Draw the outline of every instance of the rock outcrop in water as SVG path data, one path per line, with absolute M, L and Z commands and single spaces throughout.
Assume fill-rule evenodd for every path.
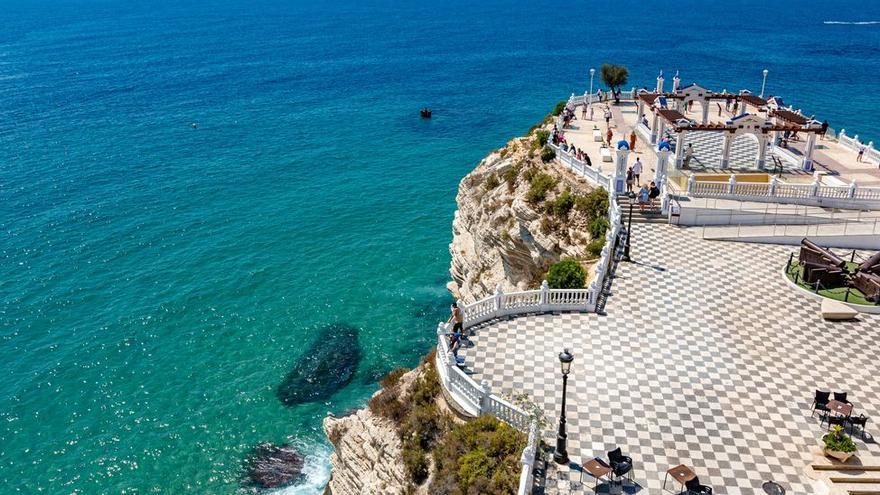
M 361 352 L 358 340 L 358 329 L 344 324 L 334 324 L 323 327 L 316 342 L 311 346 L 277 387 L 276 394 L 281 402 L 289 406 L 298 404 L 325 400 L 352 380 L 361 358 Z
M 304 459 L 296 449 L 288 444 L 276 445 L 267 443 L 256 446 L 248 457 L 245 467 L 245 477 L 242 484 L 247 487 L 258 489 L 267 489 L 283 487 L 294 483 L 302 474 Z
M 461 180 L 456 199 L 458 207 L 453 220 L 453 239 L 449 247 L 452 258 L 450 272 L 454 281 L 448 285 L 451 292 L 467 304 L 491 295 L 500 283 L 506 292 L 538 287 L 550 265 L 562 258 L 586 258 L 589 241 L 586 215 L 577 208 L 572 208 L 565 219 L 561 220 L 551 214 L 548 204 L 569 189 L 573 195 L 584 195 L 594 188 L 555 162 L 543 163 L 534 145 L 536 137 L 532 135 L 511 140 L 506 146 L 483 159 L 475 169 Z M 545 174 L 553 180 L 544 201 L 536 201 L 529 195 L 535 175 Z

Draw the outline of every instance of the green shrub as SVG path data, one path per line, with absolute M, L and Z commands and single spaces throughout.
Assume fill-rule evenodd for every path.
M 567 104 L 567 100 L 564 100 L 557 103 L 552 112 L 552 116 L 558 116 L 562 113 L 565 108 Z
M 822 437 L 826 449 L 847 453 L 855 452 L 857 448 L 852 439 L 846 435 L 841 426 L 836 425 L 832 427 L 832 431 Z
M 541 129 L 535 132 L 536 139 L 535 144 L 536 142 L 535 148 L 541 148 L 545 146 L 549 140 L 550 136 L 550 131 Z
M 416 484 L 422 484 L 427 478 L 429 473 L 427 457 L 424 450 L 417 445 L 408 442 L 404 444 L 401 452 L 405 468 L 412 481 Z
M 396 386 L 402 376 L 410 370 L 400 367 L 393 370 L 380 380 L 380 385 L 384 388 L 390 388 Z
M 397 389 L 392 387 L 383 389 L 368 401 L 368 408 L 375 414 L 395 422 L 399 422 L 408 414 L 409 410 L 407 404 L 398 400 L 398 393 Z
M 603 236 L 602 238 L 598 238 L 593 240 L 588 244 L 587 249 L 590 254 L 594 257 L 599 257 L 603 248 L 605 244 L 605 240 Z
M 412 383 L 409 392 L 409 399 L 413 405 L 425 405 L 433 402 L 441 390 L 436 369 L 432 366 L 425 368 L 423 375 Z
M 525 435 L 506 424 L 491 416 L 481 416 L 469 422 L 456 426 L 442 439 L 433 452 L 436 471 L 428 493 L 440 495 L 498 495 L 515 493 L 518 486 L 520 466 L 518 462 L 520 454 L 526 443 Z
M 515 188 L 516 181 L 519 175 L 521 168 L 521 164 L 517 163 L 507 168 L 503 174 L 503 178 L 506 183 L 508 187 L 509 192 L 513 192 Z
M 609 223 L 606 217 L 602 216 L 599 216 L 594 218 L 588 225 L 588 229 L 590 234 L 591 239 L 600 239 L 604 237 L 609 227 Z
M 579 262 L 575 260 L 563 260 L 550 266 L 547 276 L 547 281 L 550 288 L 555 289 L 581 289 L 585 287 L 586 272 Z
M 549 146 L 545 145 L 542 149 L 541 154 L 541 160 L 545 163 L 552 161 L 556 157 L 555 150 Z
M 532 177 L 530 188 L 526 195 L 526 201 L 533 204 L 543 202 L 548 192 L 556 186 L 556 182 L 552 177 L 545 173 L 539 172 Z
M 593 190 L 585 196 L 577 196 L 575 203 L 576 208 L 584 212 L 590 222 L 597 217 L 603 217 L 607 215 L 609 204 L 608 192 L 602 187 Z
M 486 179 L 484 183 L 484 190 L 489 191 L 494 189 L 500 185 L 500 181 L 495 173 L 491 173 Z
M 564 220 L 568 218 L 569 213 L 575 204 L 575 197 L 568 188 L 554 200 L 547 203 L 548 210 L 556 217 Z

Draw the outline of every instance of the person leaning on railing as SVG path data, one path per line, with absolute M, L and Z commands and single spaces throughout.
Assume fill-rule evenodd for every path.
M 466 340 L 467 336 L 464 332 L 463 323 L 464 319 L 464 315 L 462 309 L 458 307 L 457 301 L 451 304 L 451 314 L 449 318 L 446 323 L 447 325 L 455 320 L 452 329 L 452 333 L 461 333 Z

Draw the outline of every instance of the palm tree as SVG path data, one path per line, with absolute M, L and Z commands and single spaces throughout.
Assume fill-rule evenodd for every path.
M 602 80 L 611 90 L 614 95 L 616 104 L 619 104 L 619 98 L 620 88 L 628 82 L 628 70 L 625 66 L 605 63 L 600 67 L 600 75 Z

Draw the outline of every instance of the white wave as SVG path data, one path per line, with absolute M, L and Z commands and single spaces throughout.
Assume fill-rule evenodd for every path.
M 830 25 L 873 25 L 880 24 L 880 21 L 823 21 L 823 24 Z
M 306 447 L 302 445 L 297 446 L 303 448 L 302 452 L 306 455 L 306 459 L 303 469 L 303 479 L 299 482 L 292 486 L 280 489 L 271 493 L 271 495 L 321 495 L 330 478 L 331 471 L 330 464 L 330 455 L 332 451 L 332 447 L 322 444 L 311 444 Z

